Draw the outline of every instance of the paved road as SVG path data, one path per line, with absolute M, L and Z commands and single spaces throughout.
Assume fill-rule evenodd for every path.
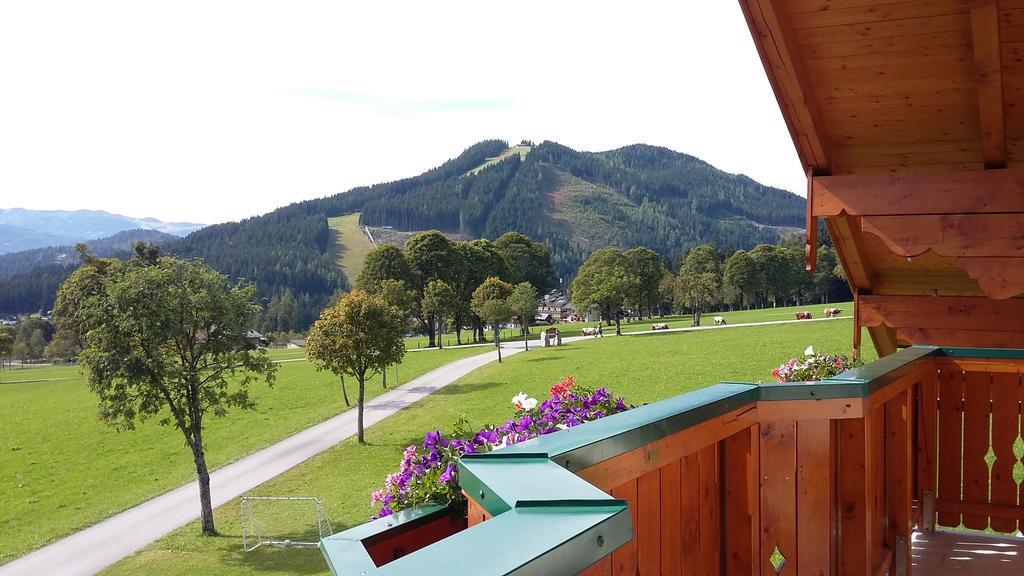
M 94 574 L 147 545 L 171 531 L 199 518 L 197 483 L 192 482 L 12 561 L 0 567 L 0 576 L 57 574 L 69 576 Z M 211 489 L 214 507 L 219 506 L 356 434 L 356 410 L 349 410 L 341 414 L 296 434 L 247 457 L 214 471 L 211 475 Z M 368 401 L 365 410 L 365 423 L 367 428 L 497 358 L 495 350 L 449 363 Z M 523 351 L 521 347 L 509 343 L 508 348 L 503 345 L 503 358 Z

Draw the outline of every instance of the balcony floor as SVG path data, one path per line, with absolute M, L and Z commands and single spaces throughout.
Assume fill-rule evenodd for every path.
M 940 531 L 933 533 L 915 532 L 913 536 L 913 573 L 931 576 L 960 575 L 1005 576 L 1019 576 L 1024 574 L 1024 538 L 964 532 Z

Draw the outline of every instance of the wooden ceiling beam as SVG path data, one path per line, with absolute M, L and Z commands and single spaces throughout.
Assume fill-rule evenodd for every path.
M 813 169 L 815 173 L 826 174 L 831 172 L 831 161 L 828 141 L 818 106 L 807 80 L 808 76 L 798 52 L 799 46 L 788 19 L 779 0 L 739 0 L 755 44 L 789 130 L 804 169 Z
M 956 330 L 1024 333 L 1024 299 L 1013 299 L 1005 301 L 998 301 L 980 297 L 917 296 L 859 295 L 861 325 L 869 327 L 887 326 L 895 329 L 912 328 L 934 330 Z
M 1004 106 L 999 27 L 999 0 L 977 0 L 971 3 L 970 14 L 973 55 L 976 75 L 983 156 L 986 168 L 1005 168 L 1007 159 Z
M 842 214 L 862 216 L 1018 213 L 1024 212 L 1024 170 L 1015 168 L 965 172 L 946 171 L 818 176 L 812 180 L 812 216 L 827 217 Z

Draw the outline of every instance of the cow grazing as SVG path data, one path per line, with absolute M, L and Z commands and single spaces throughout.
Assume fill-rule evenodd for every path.
M 806 311 L 795 312 L 795 316 L 797 320 L 805 320 L 812 319 L 812 315 L 810 312 Z
M 824 316 L 827 318 L 831 318 L 838 317 L 842 311 L 842 309 L 834 308 L 824 308 Z
M 724 317 L 720 316 L 714 316 L 713 321 L 714 319 L 714 325 L 719 326 L 723 326 L 727 324 L 726 320 Z
M 597 334 L 597 329 L 592 327 L 587 327 L 582 329 L 582 335 L 587 336 L 596 336 Z
M 669 329 L 669 327 L 667 323 L 656 323 L 652 325 L 651 329 L 652 331 L 665 330 Z

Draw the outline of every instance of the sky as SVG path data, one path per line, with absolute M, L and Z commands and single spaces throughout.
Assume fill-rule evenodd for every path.
M 619 2 L 562 0 L 499 2 L 290 1 L 34 1 L 0 3 L 0 208 L 95 209 L 164 220 L 215 223 L 253 216 L 290 203 L 422 173 L 483 139 L 555 141 L 578 150 L 605 150 L 636 143 L 659 145 L 700 157 L 722 169 L 803 195 L 804 177 L 791 140 L 736 0 Z

